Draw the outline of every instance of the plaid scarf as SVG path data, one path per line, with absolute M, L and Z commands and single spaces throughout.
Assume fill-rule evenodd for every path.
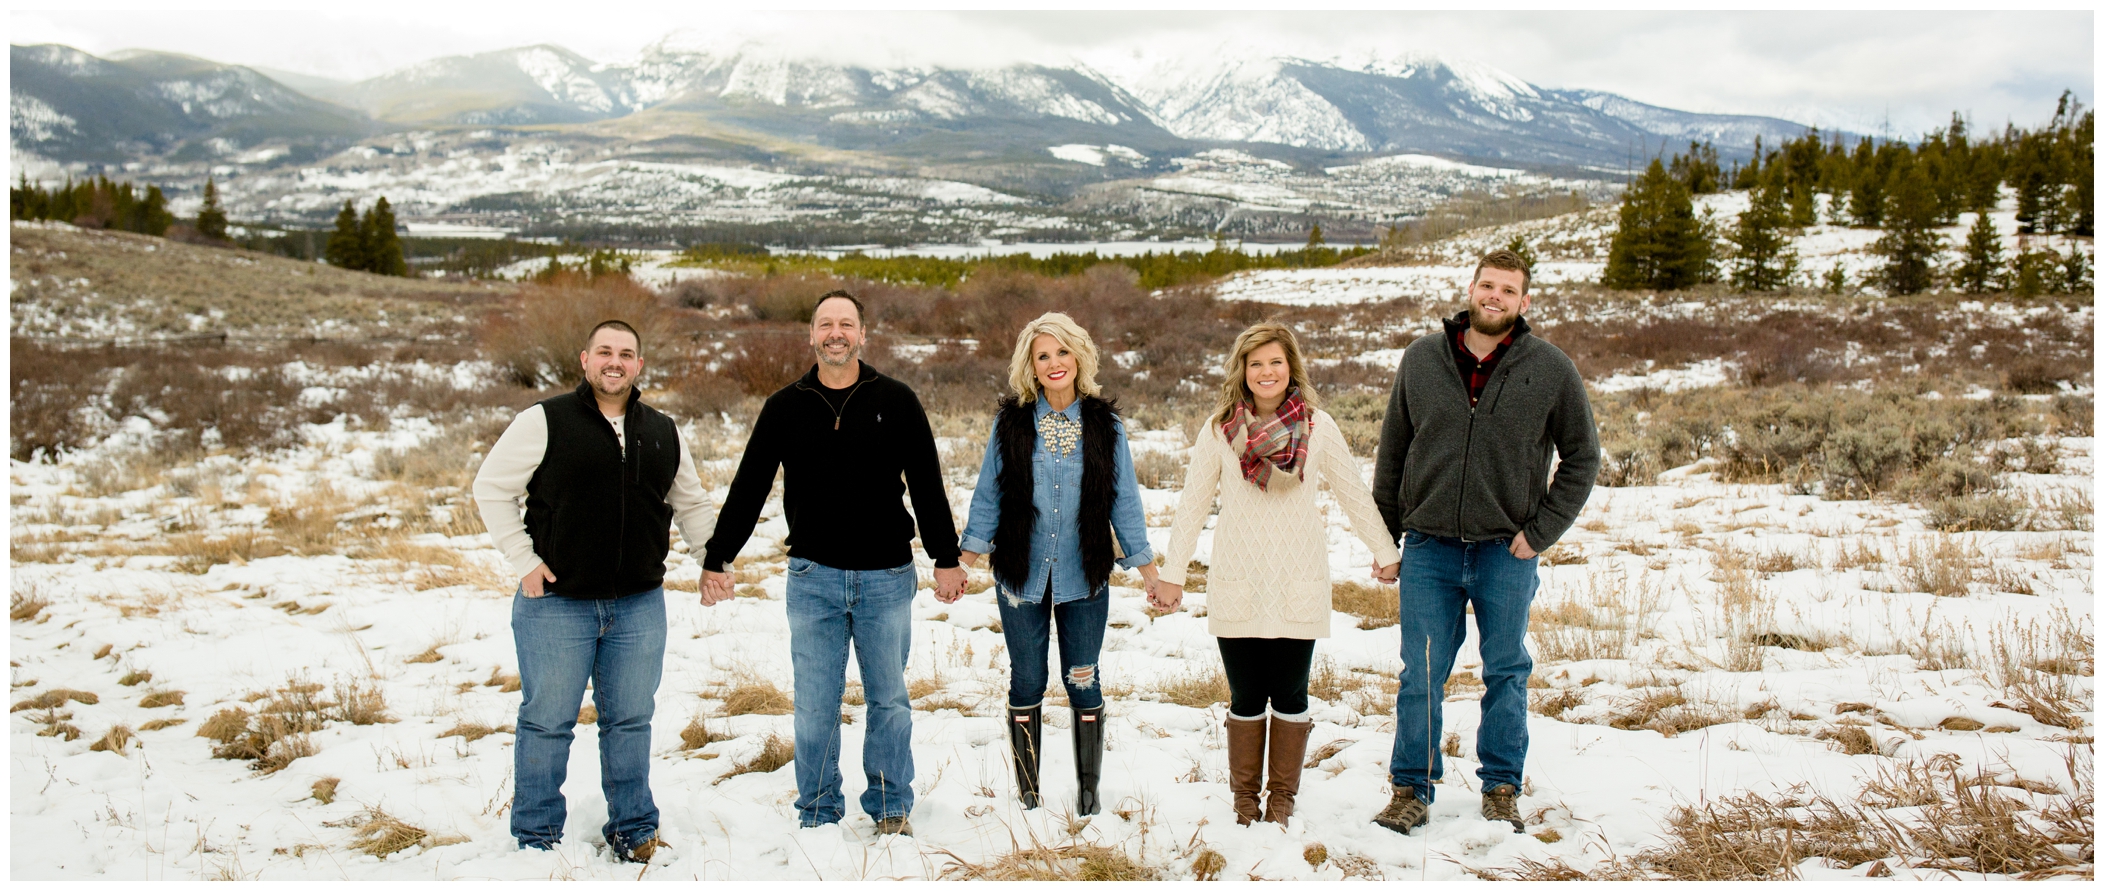
M 1245 479 L 1263 489 L 1268 489 L 1268 482 L 1273 471 L 1288 472 L 1303 480 L 1313 413 L 1296 388 L 1290 390 L 1274 414 L 1268 418 L 1258 419 L 1253 406 L 1247 402 L 1239 402 L 1222 426 L 1224 436 L 1231 446 L 1239 446 L 1241 466 Z

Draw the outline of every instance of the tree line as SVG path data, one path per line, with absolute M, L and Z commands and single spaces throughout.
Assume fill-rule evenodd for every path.
M 1870 283 L 1896 294 L 1919 293 L 1944 282 L 1965 292 L 2079 290 L 2089 281 L 2088 262 L 2078 246 L 2064 255 L 2024 248 L 2014 257 L 2003 258 L 1999 234 L 1989 216 L 2006 188 L 2014 193 L 2018 233 L 2093 237 L 2094 209 L 2093 156 L 2094 114 L 2064 93 L 2049 124 L 2029 130 L 2008 126 L 1998 136 L 1974 137 L 1961 115 L 1914 143 L 1861 139 L 1852 147 L 1815 129 L 1774 149 L 1759 144 L 1749 162 L 1722 169 L 1713 146 L 1697 142 L 1668 161 L 1655 158 L 1626 191 L 1602 283 L 1616 289 L 1676 289 L 1727 278 L 1741 290 L 1768 291 L 1785 287 L 1800 271 L 1788 238 L 1795 231 L 1821 223 L 1883 230 L 1875 248 L 1883 263 Z M 1694 213 L 1693 196 L 1728 189 L 1748 191 L 1751 206 L 1723 231 Z M 1976 216 L 1957 264 L 1941 270 L 1936 259 L 1946 245 L 1937 228 L 1953 225 L 1968 211 Z M 1839 291 L 1847 282 L 1839 266 L 1821 276 L 1822 286 Z
M 129 182 L 114 182 L 103 176 L 75 181 L 69 177 L 63 185 L 48 189 L 29 181 L 24 173 L 17 186 L 10 189 L 11 220 L 53 220 L 93 229 L 114 229 L 162 237 L 176 219 L 167 209 L 167 199 L 159 187 L 150 185 L 141 190 Z

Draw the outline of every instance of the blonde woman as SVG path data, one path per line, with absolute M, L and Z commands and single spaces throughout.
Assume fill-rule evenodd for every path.
M 1114 402 L 1100 396 L 1098 350 L 1087 332 L 1062 313 L 1048 313 L 1031 322 L 1018 335 L 1008 380 L 1013 393 L 1001 399 L 960 544 L 967 568 L 989 553 L 1010 669 L 1008 732 L 1024 806 L 1038 807 L 1043 695 L 1048 685 L 1047 664 L 1055 624 L 1064 687 L 1072 710 L 1080 815 L 1096 814 L 1103 742 L 1101 679 L 1098 661 L 1108 615 L 1109 579 L 1113 565 L 1136 568 L 1151 587 L 1156 575 L 1124 428 Z
M 1315 640 L 1330 636 L 1331 598 L 1327 532 L 1314 489 L 1322 481 L 1343 506 L 1352 530 L 1374 555 L 1380 578 L 1392 579 L 1400 557 L 1343 435 L 1331 417 L 1318 409 L 1293 331 L 1266 321 L 1239 334 L 1228 360 L 1218 405 L 1192 447 L 1164 567 L 1151 600 L 1180 605 L 1187 566 L 1217 495 L 1219 511 L 1208 578 L 1208 629 L 1216 636 L 1232 696 L 1226 731 L 1235 815 L 1243 826 L 1260 819 L 1285 825 L 1293 813 L 1309 732 L 1308 677 Z M 1260 815 L 1258 793 L 1270 793 Z

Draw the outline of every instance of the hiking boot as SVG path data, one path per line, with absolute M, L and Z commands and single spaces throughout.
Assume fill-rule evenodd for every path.
M 879 835 L 895 835 L 912 836 L 910 821 L 907 816 L 896 816 L 879 819 L 876 823 L 876 828 Z
M 1294 811 L 1312 720 L 1289 721 L 1274 715 L 1269 723 L 1269 740 L 1267 796 L 1264 820 L 1283 825 L 1287 824 Z
M 1516 799 L 1519 793 L 1518 789 L 1510 784 L 1500 784 L 1487 790 L 1482 794 L 1481 813 L 1486 821 L 1502 821 L 1512 825 L 1516 834 L 1524 833 L 1524 821 L 1516 805 Z
M 1099 813 L 1098 789 L 1101 773 L 1101 763 L 1104 746 L 1103 705 L 1090 709 L 1074 708 L 1072 730 L 1074 739 L 1078 788 L 1077 815 L 1087 816 Z
M 1262 818 L 1259 797 L 1262 787 L 1267 731 L 1267 717 L 1243 718 L 1230 713 L 1225 721 L 1229 766 L 1229 776 L 1234 810 L 1238 824 L 1246 826 Z
M 1391 802 L 1373 819 L 1376 824 L 1398 833 L 1407 835 L 1414 829 L 1428 823 L 1428 803 L 1419 800 L 1413 787 L 1395 784 L 1392 788 Z
M 1026 809 L 1038 808 L 1041 804 L 1040 783 L 1040 758 L 1042 738 L 1041 704 L 1027 708 L 1008 707 L 1008 735 L 1011 746 L 1012 759 L 1015 764 L 1021 802 Z
M 631 863 L 648 863 L 652 858 L 660 845 L 659 839 L 655 835 L 625 850 L 617 844 L 609 845 L 618 860 Z

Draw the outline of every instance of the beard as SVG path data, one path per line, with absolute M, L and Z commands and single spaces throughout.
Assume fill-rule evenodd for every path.
M 814 346 L 814 351 L 819 362 L 831 367 L 837 368 L 852 365 L 858 361 L 862 347 L 859 343 L 850 345 L 844 357 L 836 361 L 824 350 L 829 344 L 844 343 L 842 339 L 831 339 Z
M 1519 314 L 1515 312 L 1506 313 L 1500 322 L 1493 323 L 1484 318 L 1480 309 L 1472 307 L 1469 316 L 1469 325 L 1476 333 L 1489 337 L 1502 337 L 1514 328 L 1519 318 Z
M 625 396 L 634 385 L 633 377 L 624 376 L 617 384 L 607 378 L 601 372 L 587 376 L 595 391 L 610 397 L 616 397 Z

